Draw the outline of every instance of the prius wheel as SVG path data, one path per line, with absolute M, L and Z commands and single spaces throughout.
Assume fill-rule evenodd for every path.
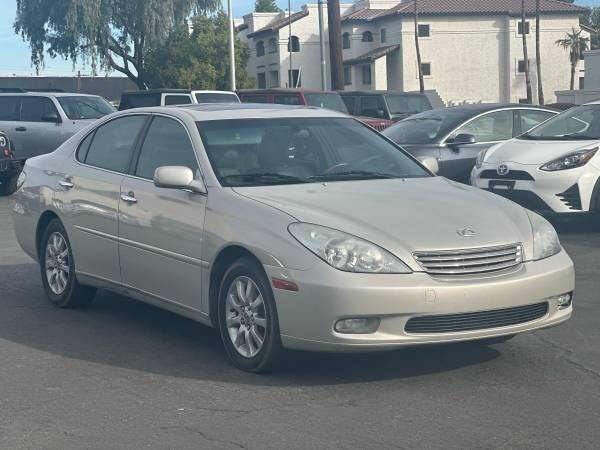
M 54 306 L 62 308 L 72 308 L 86 306 L 94 299 L 95 289 L 90 287 L 80 285 L 76 279 L 74 263 L 71 247 L 65 230 L 62 224 L 58 219 L 54 219 L 49 224 L 44 232 L 41 243 L 40 260 L 43 284 L 47 295 Z
M 253 372 L 266 372 L 276 368 L 282 363 L 284 351 L 281 344 L 276 308 L 273 294 L 267 278 L 262 269 L 255 261 L 249 258 L 243 258 L 234 263 L 224 276 L 219 293 L 219 325 L 222 338 L 226 350 L 233 363 L 240 369 Z

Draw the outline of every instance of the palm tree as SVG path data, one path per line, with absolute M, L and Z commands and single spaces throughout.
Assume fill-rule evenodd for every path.
M 424 81 L 422 69 L 421 55 L 420 52 L 418 30 L 418 4 L 417 0 L 414 0 L 414 17 L 415 39 L 416 53 L 419 79 L 420 91 L 422 94 L 424 91 Z
M 544 103 L 544 97 L 542 81 L 541 61 L 540 40 L 540 0 L 536 0 L 536 58 L 537 77 L 538 97 L 538 103 L 542 106 Z
M 526 23 L 525 0 L 522 0 L 521 5 L 521 27 L 524 59 L 524 69 L 526 84 L 526 89 L 527 103 L 530 104 L 532 103 L 532 94 L 529 67 L 528 51 L 527 44 Z
M 576 68 L 581 56 L 588 48 L 589 39 L 585 37 L 581 36 L 583 30 L 576 30 L 572 27 L 572 32 L 567 34 L 565 38 L 556 41 L 556 45 L 557 45 L 569 51 L 569 58 L 571 67 L 570 90 L 574 90 L 575 84 L 575 78 Z

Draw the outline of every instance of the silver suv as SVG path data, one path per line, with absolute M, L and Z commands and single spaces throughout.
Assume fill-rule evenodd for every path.
M 103 98 L 94 95 L 63 93 L 10 93 L 0 95 L 0 132 L 4 132 L 14 145 L 15 157 L 19 159 L 24 159 L 53 151 L 71 136 L 97 119 L 115 111 L 114 107 Z

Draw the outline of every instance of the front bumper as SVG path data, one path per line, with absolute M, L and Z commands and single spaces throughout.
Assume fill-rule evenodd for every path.
M 437 278 L 422 272 L 396 275 L 357 274 L 338 271 L 323 263 L 308 271 L 288 270 L 270 266 L 265 267 L 269 278 L 283 278 L 294 282 L 300 287 L 298 292 L 274 289 L 283 346 L 292 349 L 334 352 L 384 350 L 419 344 L 445 343 L 514 334 L 557 325 L 571 317 L 572 305 L 561 310 L 553 296 L 574 291 L 574 268 L 571 260 L 564 250 L 555 256 L 539 261 L 526 263 L 512 271 L 476 277 Z M 418 334 L 405 332 L 406 321 L 416 316 L 466 313 L 502 309 L 539 303 L 549 299 L 548 312 L 542 318 L 516 325 L 470 331 Z M 377 331 L 371 334 L 344 334 L 334 331 L 334 324 L 341 319 L 356 317 L 378 317 L 382 321 Z
M 481 168 L 473 168 L 470 181 L 472 186 L 490 191 L 514 201 L 524 207 L 543 214 L 583 213 L 589 212 L 594 188 L 599 178 L 598 170 L 589 165 L 579 168 L 554 172 L 545 172 L 538 169 L 539 165 L 523 165 L 509 162 L 504 164 L 510 169 L 508 175 L 504 176 L 496 175 L 491 177 L 489 173 L 496 173 L 497 169 L 500 164 L 488 163 L 483 164 Z M 528 177 L 531 179 L 519 179 Z M 519 174 L 515 178 L 514 174 Z

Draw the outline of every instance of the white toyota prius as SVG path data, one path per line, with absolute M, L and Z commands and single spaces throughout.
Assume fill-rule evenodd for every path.
M 573 108 L 550 119 L 527 133 L 483 151 L 478 156 L 471 177 L 471 185 L 497 193 L 535 211 L 548 214 L 571 213 L 600 213 L 600 101 Z

